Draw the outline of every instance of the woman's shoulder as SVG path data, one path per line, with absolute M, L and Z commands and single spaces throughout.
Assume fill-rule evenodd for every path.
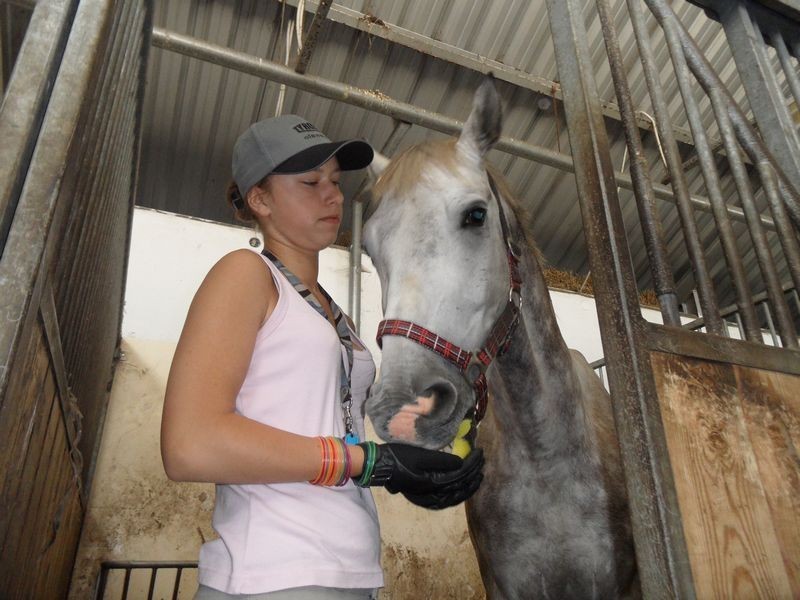
M 262 308 L 268 310 L 273 307 L 277 298 L 277 290 L 268 267 L 259 254 L 247 249 L 239 249 L 228 253 L 218 260 L 210 270 L 202 284 L 200 292 L 213 295 L 222 294 L 234 305 L 243 302 L 259 304 L 265 302 Z

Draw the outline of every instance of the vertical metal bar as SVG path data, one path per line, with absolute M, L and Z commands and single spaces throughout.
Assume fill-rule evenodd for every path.
M 776 348 L 781 346 L 774 324 L 771 314 L 768 301 L 764 301 L 762 305 L 765 314 L 767 326 L 772 338 L 773 344 Z
M 758 24 L 754 22 L 749 12 L 747 3 L 741 0 L 726 0 L 715 4 L 752 110 L 767 145 L 796 190 L 800 190 L 800 138 L 790 119 L 783 96 L 779 88 Z
M 125 573 L 123 585 L 123 589 L 122 593 L 121 600 L 127 600 L 131 575 L 131 567 L 125 567 Z
M 723 335 L 723 326 L 700 240 L 689 197 L 688 185 L 682 167 L 678 147 L 672 130 L 668 108 L 662 87 L 639 0 L 627 0 L 630 15 L 650 96 L 652 101 L 659 132 L 663 143 L 662 148 L 671 177 L 671 184 L 675 192 L 679 215 L 701 302 L 707 328 L 711 332 L 718 335 Z
M 151 574 L 148 591 L 147 600 L 152 600 L 153 596 L 156 578 L 157 571 L 157 567 L 151 567 Z
M 776 311 L 782 339 L 787 347 L 798 347 L 797 335 L 783 295 L 782 287 L 766 235 L 760 223 L 760 215 L 752 191 L 748 175 L 728 115 L 726 106 L 718 90 L 712 88 L 708 90 L 710 99 L 717 118 L 737 190 L 746 216 L 755 254 L 764 279 L 769 297 Z
M 800 78 L 797 73 L 796 68 L 792 63 L 792 60 L 784 38 L 780 31 L 776 30 L 772 30 L 769 35 L 772 44 L 775 49 L 778 56 L 788 84 L 793 95 L 796 106 L 800 108 Z
M 354 322 L 356 333 L 360 335 L 361 313 L 361 263 L 362 249 L 363 203 L 359 201 L 352 201 L 352 238 L 350 252 L 349 297 L 349 313 Z
M 598 313 L 605 356 L 614 358 L 607 367 L 626 478 L 640 579 L 645 596 L 649 598 L 673 597 L 694 598 L 694 590 L 663 426 L 647 350 L 643 341 L 645 326 L 641 316 L 610 155 L 598 94 L 594 84 L 580 2 L 576 0 L 547 0 L 549 21 L 563 94 L 579 199 L 598 305 Z
M 178 595 L 181 579 L 183 569 L 179 566 L 176 573 L 175 583 L 173 589 L 172 600 L 178 600 Z
M 746 339 L 745 336 L 744 328 L 742 320 L 739 312 L 737 311 L 735 314 L 736 321 L 739 333 L 739 338 L 743 340 Z
M 774 168 L 771 164 L 765 161 L 760 161 L 756 165 L 759 173 L 763 188 L 776 223 L 777 232 L 782 245 L 784 255 L 790 274 L 795 289 L 800 289 L 800 243 L 787 217 L 785 207 L 779 196 Z
M 688 68 L 674 19 L 665 17 L 661 23 L 663 29 L 695 143 L 703 176 L 719 234 L 722 247 L 735 289 L 745 329 L 746 340 L 761 342 L 761 337 L 752 297 L 727 211 L 727 207 L 721 191 L 720 183 L 715 161 L 706 133 L 698 105 L 694 97 Z M 726 139 L 730 143 L 732 135 Z M 708 94 L 714 94 L 713 89 Z
M 750 123 L 744 112 L 738 105 L 697 45 L 677 18 L 676 24 L 687 61 L 692 72 L 705 89 L 716 88 L 724 96 L 731 121 L 740 143 L 754 164 L 761 160 L 769 160 L 775 165 L 782 198 L 796 227 L 800 230 L 800 188 L 784 172 L 781 164 L 776 162 L 770 151 Z M 643 0 L 660 22 L 674 13 L 665 0 Z M 719 2 L 713 2 L 717 12 L 727 7 L 727 0 L 722 0 L 722 7 L 718 6 Z M 800 41 L 795 46 L 795 51 L 800 50 Z
M 680 327 L 680 323 L 674 279 L 668 260 L 662 225 L 655 210 L 655 199 L 648 166 L 637 125 L 624 65 L 622 59 L 616 30 L 606 2 L 602 1 L 596 3 L 601 24 L 622 121 L 631 159 L 630 164 L 631 176 L 645 243 L 664 324 Z

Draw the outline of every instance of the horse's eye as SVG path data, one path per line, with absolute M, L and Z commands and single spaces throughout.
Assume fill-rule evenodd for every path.
M 463 226 L 467 227 L 476 226 L 482 226 L 485 221 L 487 212 L 485 208 L 477 207 L 469 209 L 464 213 Z

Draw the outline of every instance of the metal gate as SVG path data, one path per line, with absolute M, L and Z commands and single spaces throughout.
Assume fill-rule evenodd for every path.
M 148 1 L 112 2 L 105 0 L 41 0 L 30 4 L 31 13 L 0 111 L 0 402 L 0 597 L 6 598 L 56 598 L 66 596 L 92 473 L 96 443 L 101 430 L 119 335 L 130 222 L 135 193 L 144 70 L 149 44 L 151 6 Z
M 693 137 L 718 235 L 736 291 L 744 341 L 732 338 L 716 299 L 676 143 L 669 125 L 670 115 L 649 40 L 642 1 L 628 0 L 627 7 L 652 102 L 696 283 L 706 334 L 692 333 L 680 327 L 677 296 L 634 115 L 615 26 L 607 0 L 595 0 L 624 126 L 639 216 L 664 324 L 654 325 L 642 320 L 600 102 L 592 72 L 581 4 L 575 0 L 548 0 L 548 9 L 564 101 L 605 352 L 632 511 L 638 563 L 645 597 L 799 597 L 800 593 L 800 473 L 796 459 L 800 439 L 800 356 L 796 325 L 783 288 L 800 289 L 800 203 L 800 143 L 787 109 L 790 100 L 800 104 L 796 57 L 800 56 L 799 13 L 786 2 L 751 2 L 747 0 L 705 0 L 701 2 L 723 26 L 756 120 L 757 131 L 727 92 L 665 0 L 644 0 L 664 33 Z M 747 281 L 728 213 L 731 202 L 720 193 L 717 152 L 710 146 L 698 107 L 700 87 L 711 105 L 747 224 L 769 304 L 775 314 L 782 348 L 765 347 L 754 305 L 753 281 Z M 778 54 L 792 98 L 784 98 L 768 55 L 770 44 Z M 788 281 L 781 281 L 779 272 L 788 273 Z

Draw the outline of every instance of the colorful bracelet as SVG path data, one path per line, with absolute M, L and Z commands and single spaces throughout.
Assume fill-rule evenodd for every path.
M 309 482 L 314 485 L 329 486 L 344 486 L 349 479 L 352 468 L 352 459 L 348 448 L 343 439 L 332 436 L 318 436 L 321 453 L 321 462 L 320 469 L 315 477 Z
M 358 444 L 364 450 L 364 462 L 361 475 L 355 482 L 358 487 L 368 487 L 372 476 L 377 456 L 377 445 L 371 441 L 367 441 Z

